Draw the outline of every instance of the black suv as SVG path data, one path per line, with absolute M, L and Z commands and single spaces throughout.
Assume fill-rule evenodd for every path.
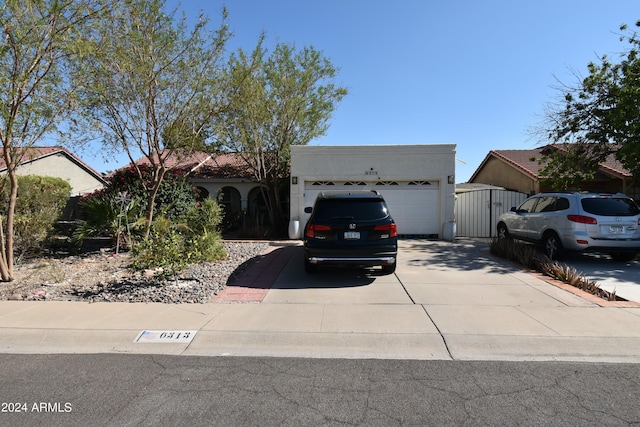
M 331 192 L 319 194 L 313 208 L 306 207 L 304 212 L 312 214 L 304 229 L 305 272 L 314 273 L 319 265 L 353 265 L 361 267 L 381 266 L 384 274 L 392 274 L 396 268 L 397 246 L 397 227 L 382 196 L 374 191 L 369 192 Z

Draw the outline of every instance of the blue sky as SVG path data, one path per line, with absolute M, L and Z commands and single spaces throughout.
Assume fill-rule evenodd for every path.
M 212 26 L 218 26 L 222 6 L 229 10 L 229 24 L 235 36 L 228 48 L 252 50 L 263 31 L 267 36 L 267 47 L 279 42 L 291 43 L 300 48 L 311 45 L 322 52 L 340 69 L 335 82 L 348 88 L 349 93 L 337 107 L 325 137 L 312 141 L 310 145 L 457 144 L 456 182 L 466 182 L 490 149 L 532 149 L 544 143 L 531 136 L 529 129 L 539 122 L 545 105 L 558 95 L 556 78 L 565 83 L 575 83 L 574 72 L 586 74 L 586 65 L 604 53 L 614 57 L 627 46 L 619 41 L 618 28 L 623 23 L 633 25 L 640 17 L 640 5 L 637 0 L 496 0 L 492 1 L 454 0 L 439 1 L 419 0 L 277 0 L 169 1 L 170 5 L 180 4 L 180 9 L 195 17 L 201 10 L 210 17 Z M 118 157 L 108 164 L 98 157 L 85 160 L 100 172 L 124 166 L 126 159 Z

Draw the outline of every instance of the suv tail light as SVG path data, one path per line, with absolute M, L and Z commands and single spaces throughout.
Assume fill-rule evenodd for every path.
M 331 231 L 331 227 L 326 225 L 312 224 L 308 224 L 306 228 L 306 236 L 309 238 L 315 238 L 315 236 L 316 232 L 323 231 Z
M 380 225 L 375 226 L 374 229 L 376 231 L 388 232 L 389 233 L 389 237 L 397 237 L 398 233 L 397 232 L 397 226 L 394 222 L 390 224 Z
M 575 215 L 571 214 L 573 215 L 568 215 L 567 217 L 570 221 L 585 224 L 593 224 L 593 225 L 597 224 L 597 220 L 595 218 L 587 216 L 581 215 Z

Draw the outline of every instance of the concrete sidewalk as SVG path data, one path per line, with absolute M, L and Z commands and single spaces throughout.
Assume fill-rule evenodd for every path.
M 485 243 L 461 240 L 452 243 L 426 240 L 402 240 L 396 275 L 364 275 L 352 270 L 329 270 L 310 276 L 304 274 L 301 246 L 275 246 L 211 303 L 199 305 L 0 301 L 0 353 L 131 353 L 220 356 L 226 355 L 342 358 L 370 358 L 464 360 L 542 360 L 640 362 L 640 304 L 603 304 L 553 285 L 539 277 L 488 255 Z M 189 340 L 177 342 L 150 342 L 140 339 L 141 331 L 176 333 L 188 331 Z

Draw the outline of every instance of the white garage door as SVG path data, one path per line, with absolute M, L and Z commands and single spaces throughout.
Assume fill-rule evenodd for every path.
M 440 229 L 439 183 L 435 181 L 402 181 L 380 182 L 316 181 L 314 182 L 305 182 L 304 207 L 312 206 L 318 194 L 322 191 L 361 191 L 376 190 L 384 197 L 392 215 L 398 226 L 398 233 L 402 235 L 440 235 Z M 309 218 L 307 213 L 303 223 Z

